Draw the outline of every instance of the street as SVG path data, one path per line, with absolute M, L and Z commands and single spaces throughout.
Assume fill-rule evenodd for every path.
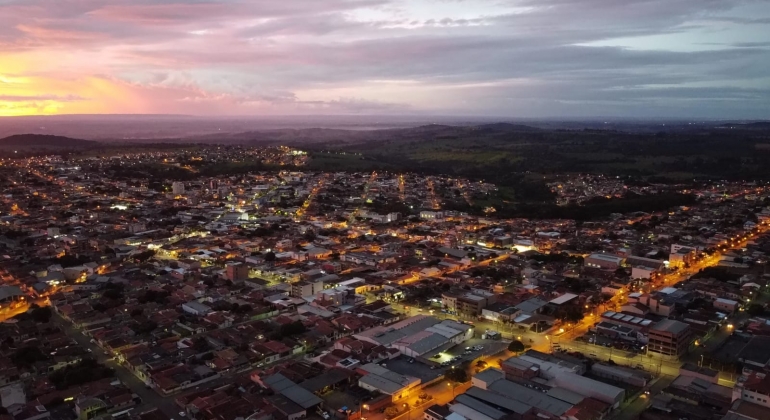
M 611 417 L 615 420 L 634 420 L 638 419 L 640 414 L 647 408 L 651 399 L 672 383 L 676 376 L 663 375 L 659 377 L 650 385 L 648 385 L 649 395 L 642 394 L 628 403 L 625 404 Z
M 153 408 L 157 408 L 173 419 L 179 417 L 178 413 L 182 411 L 173 401 L 173 397 L 163 397 L 148 387 L 137 377 L 130 371 L 115 361 L 112 357 L 105 355 L 103 350 L 95 344 L 90 342 L 90 339 L 73 327 L 71 323 L 63 319 L 54 311 L 51 320 L 54 324 L 58 325 L 67 336 L 75 340 L 79 345 L 85 349 L 90 349 L 94 358 L 100 363 L 113 369 L 117 378 L 127 386 L 130 390 L 141 398 L 142 402 L 139 406 L 135 407 L 134 412 L 138 413 Z

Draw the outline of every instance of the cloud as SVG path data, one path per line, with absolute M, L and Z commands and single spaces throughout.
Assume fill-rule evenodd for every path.
M 66 95 L 62 96 L 58 95 L 36 95 L 24 96 L 4 95 L 0 95 L 0 102 L 18 102 L 41 101 L 71 102 L 76 101 L 88 100 L 78 95 Z
M 769 86 L 770 40 L 770 3 L 758 0 L 483 0 L 465 1 L 443 0 L 143 0 L 8 0 L 0 2 L 0 74 L 14 74 L 13 84 L 0 78 L 0 111 L 33 102 L 50 104 L 46 112 L 144 112 L 212 114 L 417 112 L 501 115 L 559 116 L 624 112 L 630 117 L 660 111 L 662 115 L 713 115 L 739 113 L 748 117 L 766 116 L 770 105 L 765 86 Z M 737 103 L 742 97 L 751 107 Z

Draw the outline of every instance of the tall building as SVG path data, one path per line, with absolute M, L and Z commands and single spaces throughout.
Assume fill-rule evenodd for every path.
M 676 320 L 664 319 L 651 327 L 648 333 L 649 340 L 648 343 L 648 351 L 658 353 L 665 356 L 679 357 L 686 353 L 692 341 L 692 332 L 690 326 L 687 324 Z
M 229 262 L 226 267 L 226 278 L 233 282 L 239 282 L 248 279 L 249 271 L 249 267 L 245 264 L 238 262 Z
M 307 296 L 313 296 L 318 292 L 324 289 L 324 281 L 308 280 L 303 280 L 292 284 L 291 297 L 301 298 Z
M 172 193 L 175 194 L 184 194 L 185 190 L 185 186 L 183 182 L 178 182 L 178 181 L 172 183 Z

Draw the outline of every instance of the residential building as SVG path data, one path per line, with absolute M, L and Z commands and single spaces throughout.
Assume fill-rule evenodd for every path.
M 649 339 L 648 344 L 648 351 L 671 357 L 678 358 L 687 352 L 689 347 L 692 342 L 692 333 L 689 324 L 674 320 L 668 319 L 664 319 L 650 327 L 648 334 Z

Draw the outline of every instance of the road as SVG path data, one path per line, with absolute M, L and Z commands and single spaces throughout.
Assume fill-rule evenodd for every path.
M 465 393 L 471 386 L 471 382 L 460 383 L 448 381 L 442 381 L 423 389 L 414 392 L 406 399 L 398 402 L 398 404 L 408 403 L 411 409 L 393 418 L 392 420 L 417 420 L 422 419 L 425 409 L 435 404 L 441 405 L 449 403 L 458 395 Z M 385 414 L 377 412 L 369 412 L 364 409 L 361 415 L 368 420 L 386 420 Z M 418 405 L 418 396 L 424 392 L 434 398 Z
M 130 390 L 141 398 L 142 403 L 133 410 L 138 413 L 154 408 L 158 408 L 172 419 L 179 417 L 180 408 L 173 401 L 173 397 L 163 397 L 148 387 L 136 376 L 126 368 L 115 361 L 111 356 L 105 355 L 103 350 L 95 344 L 90 342 L 89 338 L 73 327 L 71 323 L 60 317 L 57 313 L 53 312 L 51 320 L 54 324 L 58 325 L 67 336 L 75 340 L 82 348 L 90 350 L 98 362 L 114 369 L 117 378 L 127 386 Z
M 642 394 L 635 398 L 623 404 L 618 412 L 617 410 L 612 417 L 613 420 L 634 420 L 638 419 L 640 415 L 648 406 L 652 398 L 671 384 L 676 377 L 674 376 L 665 375 L 658 378 L 650 385 L 648 385 L 649 395 Z

